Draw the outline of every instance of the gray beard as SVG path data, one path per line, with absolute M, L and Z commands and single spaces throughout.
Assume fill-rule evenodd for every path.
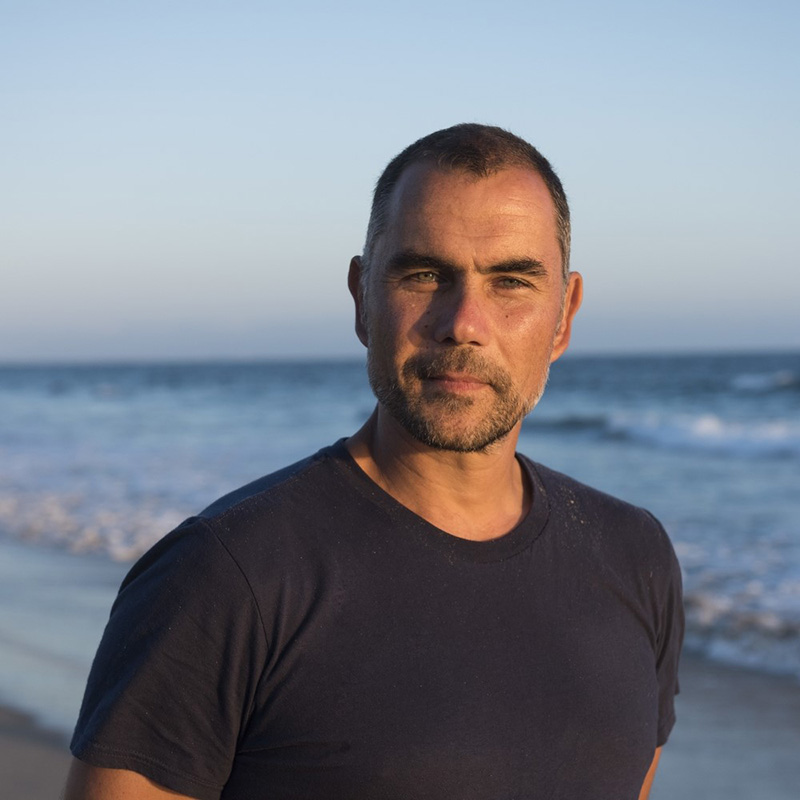
M 429 398 L 411 397 L 396 379 L 385 375 L 370 350 L 368 354 L 368 374 L 371 387 L 379 402 L 408 433 L 423 444 L 435 449 L 463 453 L 486 451 L 489 447 L 506 437 L 511 431 L 535 406 L 542 396 L 549 374 L 549 362 L 544 371 L 539 389 L 532 398 L 524 398 L 514 390 L 509 376 L 503 371 L 485 361 L 471 349 L 459 348 L 432 355 L 419 354 L 409 359 L 403 367 L 403 376 L 407 379 L 425 379 L 444 372 L 468 372 L 488 383 L 495 394 L 495 402 L 490 412 L 471 428 L 449 429 L 438 421 L 443 414 L 457 414 L 473 405 L 473 398 L 444 393 Z

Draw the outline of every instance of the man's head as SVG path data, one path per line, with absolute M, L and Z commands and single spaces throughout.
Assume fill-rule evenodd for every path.
M 556 214 L 557 233 L 565 282 L 569 271 L 570 244 L 571 240 L 570 213 L 566 195 L 560 180 L 545 157 L 531 144 L 510 132 L 498 127 L 471 123 L 464 123 L 429 134 L 417 140 L 392 159 L 378 179 L 375 189 L 362 259 L 363 270 L 370 270 L 377 240 L 385 230 L 390 197 L 400 177 L 407 168 L 418 162 L 428 162 L 445 171 L 461 171 L 480 177 L 486 177 L 499 171 L 513 167 L 528 168 L 539 174 L 549 191 Z
M 499 129 L 460 125 L 421 140 L 392 161 L 378 183 L 365 256 L 352 260 L 349 282 L 356 303 L 358 336 L 368 349 L 369 378 L 382 414 L 387 413 L 405 432 L 429 447 L 460 452 L 482 451 L 509 435 L 537 402 L 546 383 L 549 366 L 568 346 L 571 321 L 580 303 L 581 283 L 579 275 L 563 272 L 568 246 L 568 213 L 561 184 L 547 163 L 531 146 Z M 452 135 L 459 146 L 441 144 Z M 423 143 L 437 141 L 435 149 Z

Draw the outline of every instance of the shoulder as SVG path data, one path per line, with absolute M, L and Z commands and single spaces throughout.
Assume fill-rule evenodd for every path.
M 346 514 L 353 501 L 348 501 L 348 470 L 342 467 L 346 452 L 341 441 L 304 459 L 250 483 L 222 497 L 163 537 L 135 563 L 122 588 L 145 575 L 164 581 L 180 583 L 190 576 L 202 581 L 204 577 L 218 585 L 224 575 L 245 588 L 253 581 L 253 571 L 280 573 L 282 564 L 303 564 L 312 554 L 314 563 L 325 558 L 327 533 L 338 521 L 337 511 Z
M 523 462 L 540 481 L 553 509 L 573 516 L 578 513 L 589 514 L 592 522 L 599 523 L 624 521 L 654 528 L 662 529 L 651 513 L 642 508 L 590 486 L 564 474 L 551 469 L 522 456 Z
M 141 557 L 135 566 L 134 573 L 154 563 L 172 559 L 177 562 L 224 558 L 228 539 L 237 527 L 247 529 L 250 523 L 263 519 L 265 511 L 278 508 L 283 504 L 296 505 L 298 496 L 305 497 L 307 506 L 309 497 L 332 481 L 336 470 L 333 464 L 339 456 L 340 443 L 336 443 L 302 460 L 260 478 L 221 497 L 165 535 Z
M 625 559 L 658 563 L 661 569 L 668 568 L 672 570 L 677 563 L 669 536 L 660 522 L 647 510 L 590 486 L 561 473 L 523 457 L 523 462 L 539 482 L 550 508 L 549 523 L 574 538 L 578 538 L 591 548 L 617 552 Z
M 568 565 L 573 571 L 580 570 L 584 580 L 596 587 L 604 587 L 627 608 L 638 610 L 650 633 L 653 648 L 661 661 L 667 651 L 671 652 L 675 670 L 683 634 L 682 585 L 681 569 L 668 535 L 661 523 L 647 510 L 591 487 L 565 475 L 524 459 L 549 504 L 548 536 L 543 538 L 548 544 L 551 563 Z
M 303 486 L 324 482 L 332 477 L 332 468 L 335 461 L 340 457 L 341 441 L 308 457 L 260 478 L 221 497 L 204 509 L 198 516 L 207 520 L 222 519 L 225 515 L 240 513 L 260 503 L 273 501 L 289 496 Z

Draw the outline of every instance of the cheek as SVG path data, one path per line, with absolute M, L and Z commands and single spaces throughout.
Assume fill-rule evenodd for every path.
M 556 332 L 559 320 L 556 315 L 540 315 L 534 320 L 528 318 L 515 326 L 509 325 L 506 329 L 507 336 L 504 346 L 509 359 L 509 363 L 516 366 L 519 375 L 526 375 L 537 381 L 543 367 L 550 363 L 550 357 L 555 341 Z
M 504 331 L 509 340 L 514 339 L 519 346 L 533 352 L 549 349 L 553 344 L 560 319 L 557 311 L 541 310 L 534 313 L 508 314 L 504 322 Z
M 434 329 L 434 315 L 429 303 L 416 302 L 404 303 L 395 303 L 387 302 L 380 311 L 379 324 L 386 328 L 386 341 L 392 341 L 398 349 L 422 346 L 430 337 L 431 333 Z
M 405 319 L 397 308 L 393 308 L 388 302 L 373 304 L 370 308 L 370 314 L 368 328 L 371 355 L 385 365 L 398 364 L 404 360 L 404 351 L 407 347 L 408 342 Z

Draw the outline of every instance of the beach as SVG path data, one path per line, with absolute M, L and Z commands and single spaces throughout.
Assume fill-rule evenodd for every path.
M 84 682 L 120 581 L 136 558 L 175 525 L 227 491 L 302 458 L 354 430 L 368 417 L 374 402 L 360 362 L 238 363 L 0 367 L 0 784 L 3 798 L 58 798 L 69 759 L 66 738 L 76 718 Z M 780 800 L 798 797 L 800 736 L 800 510 L 797 491 L 800 432 L 796 411 L 800 387 L 800 352 L 753 355 L 575 358 L 558 362 L 543 402 L 523 424 L 518 450 L 549 466 L 652 511 L 668 531 L 682 566 L 687 617 L 686 652 L 713 655 L 713 660 L 687 655 L 682 666 L 677 726 L 664 752 L 651 797 L 655 800 Z
M 15 800 L 44 800 L 49 797 L 55 800 L 60 797 L 71 756 L 69 755 L 66 738 L 61 734 L 46 730 L 36 725 L 30 717 L 16 711 L 0 706 L 0 782 L 3 788 L 3 796 Z
M 796 800 L 800 783 L 800 683 L 794 678 L 774 676 L 718 664 L 690 655 L 684 658 L 681 670 L 682 691 L 678 703 L 678 722 L 664 750 L 650 800 Z M 66 737 L 35 725 L 31 718 L 0 706 L 0 767 L 4 796 L 18 800 L 42 800 L 59 797 L 70 759 Z
M 800 783 L 800 683 L 795 677 L 777 676 L 719 664 L 687 654 L 682 661 L 680 673 L 681 693 L 676 701 L 677 721 L 669 742 L 665 745 L 650 800 L 796 800 Z

